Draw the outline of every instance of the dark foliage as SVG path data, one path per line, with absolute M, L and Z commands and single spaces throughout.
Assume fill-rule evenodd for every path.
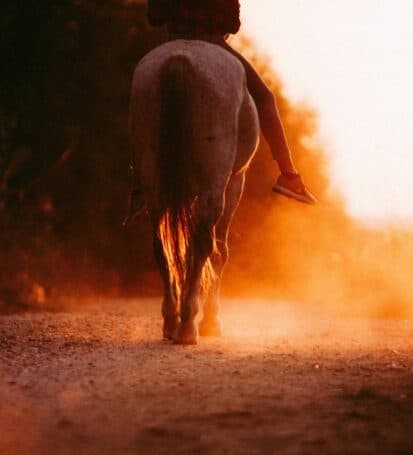
M 40 288 L 46 288 L 46 295 L 55 287 L 76 294 L 81 283 L 106 292 L 111 286 L 128 290 L 141 287 L 137 281 L 137 262 L 142 269 L 152 269 L 152 254 L 148 242 L 137 241 L 136 236 L 147 238 L 146 225 L 128 232 L 121 228 L 129 182 L 127 124 L 129 89 L 134 66 L 145 53 L 163 40 L 162 31 L 148 29 L 143 5 L 130 4 L 117 0 L 108 1 L 66 0 L 58 2 L 47 0 L 27 0 L 23 2 L 3 0 L 0 6 L 0 50 L 3 63 L 0 68 L 0 191 L 1 254 L 0 300 L 12 302 L 42 298 Z

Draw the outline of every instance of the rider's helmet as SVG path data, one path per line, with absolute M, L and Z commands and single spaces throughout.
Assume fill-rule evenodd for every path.
M 240 27 L 240 7 L 239 0 L 148 0 L 148 18 L 151 25 L 156 26 L 167 25 L 170 32 L 180 34 L 195 34 L 204 33 L 233 34 L 237 33 Z

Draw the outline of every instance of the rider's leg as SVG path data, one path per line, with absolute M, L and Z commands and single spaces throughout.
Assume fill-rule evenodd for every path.
M 271 150 L 274 160 L 276 160 L 282 173 L 297 173 L 296 169 L 293 162 L 277 107 L 275 98 L 272 92 L 266 85 L 253 67 L 244 57 L 225 42 L 223 46 L 239 60 L 244 67 L 246 73 L 248 89 L 256 104 L 257 108 L 262 132 Z
M 273 158 L 278 163 L 281 173 L 274 187 L 275 191 L 294 198 L 302 202 L 313 203 L 316 201 L 315 197 L 310 193 L 304 185 L 300 176 L 295 167 L 277 107 L 275 98 L 272 92 L 266 85 L 251 64 L 240 54 L 236 51 L 223 40 L 218 43 L 236 57 L 243 65 L 246 73 L 248 89 L 256 104 L 262 132 L 270 148 Z

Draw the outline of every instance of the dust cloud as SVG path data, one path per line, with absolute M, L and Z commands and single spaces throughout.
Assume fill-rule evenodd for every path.
M 293 300 L 302 305 L 345 315 L 397 318 L 411 317 L 413 313 L 413 284 L 411 278 L 413 259 L 413 233 L 409 226 L 387 225 L 366 225 L 347 214 L 344 200 L 334 187 L 330 178 L 326 149 L 317 139 L 317 115 L 307 107 L 293 104 L 284 96 L 282 82 L 276 77 L 262 56 L 257 55 L 251 43 L 243 37 L 232 43 L 251 59 L 277 97 L 277 102 L 296 164 L 306 183 L 319 198 L 320 202 L 316 207 L 309 207 L 272 194 L 270 190 L 277 171 L 266 145 L 262 144 L 249 174 L 246 192 L 232 229 L 230 264 L 226 272 L 224 293 L 249 296 Z

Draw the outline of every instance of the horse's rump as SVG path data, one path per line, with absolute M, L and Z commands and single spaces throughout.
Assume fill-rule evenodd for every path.
M 245 74 L 241 64 L 230 54 L 218 46 L 196 41 L 176 41 L 160 46 L 145 57 L 135 72 L 131 109 L 132 133 L 135 137 L 137 153 L 143 154 L 142 178 L 147 189 L 148 204 L 155 226 L 156 233 L 162 242 L 165 257 L 167 261 L 171 284 L 179 301 L 185 293 L 185 283 L 191 275 L 194 262 L 194 244 L 197 240 L 195 234 L 200 222 L 200 214 L 207 210 L 221 210 L 224 191 L 233 169 L 238 147 L 238 118 L 241 107 L 248 93 L 246 89 Z M 204 278 L 210 269 L 208 260 L 204 269 Z

